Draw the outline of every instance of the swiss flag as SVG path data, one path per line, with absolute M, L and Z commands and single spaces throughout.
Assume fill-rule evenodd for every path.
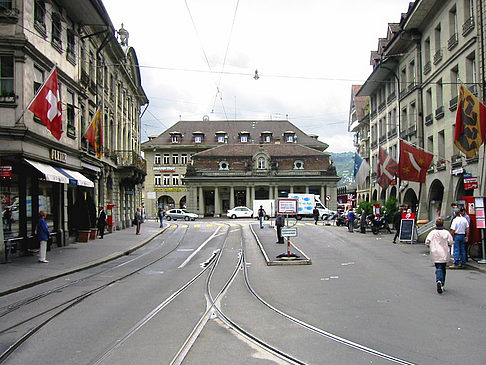
M 46 80 L 39 90 L 28 108 L 31 111 L 40 119 L 51 132 L 51 133 L 56 139 L 60 140 L 62 133 L 62 106 L 60 98 L 58 78 L 57 75 L 57 69 L 55 66 Z
M 410 181 L 425 183 L 427 171 L 430 166 L 434 155 L 414 147 L 400 140 L 400 153 L 399 166 L 400 164 L 399 175 L 400 179 Z

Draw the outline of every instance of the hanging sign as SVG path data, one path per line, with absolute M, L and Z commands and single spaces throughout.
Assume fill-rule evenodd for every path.
M 478 178 L 476 177 L 464 177 L 464 189 L 467 190 L 471 190 L 478 189 Z
M 1 165 L 3 166 L 0 166 L 0 177 L 3 178 L 11 178 L 12 176 L 12 166 L 5 165 Z

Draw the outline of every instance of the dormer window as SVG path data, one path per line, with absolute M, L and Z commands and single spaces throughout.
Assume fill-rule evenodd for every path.
M 226 161 L 223 161 L 219 162 L 219 170 L 229 170 L 229 163 Z
M 270 131 L 265 131 L 261 133 L 262 142 L 265 143 L 270 143 L 272 140 L 272 132 Z
M 239 134 L 239 138 L 241 143 L 247 143 L 249 140 L 250 133 L 247 131 L 240 131 Z
M 198 143 L 196 144 L 202 143 L 204 135 L 204 133 L 200 131 L 195 131 L 197 132 L 193 132 L 194 139 L 194 143 Z
M 304 169 L 304 162 L 300 160 L 296 160 L 295 162 L 294 160 L 294 169 L 298 169 L 299 170 Z
M 182 138 L 182 133 L 175 131 L 174 132 L 170 132 L 171 138 L 171 142 L 174 143 L 180 143 Z
M 227 136 L 225 131 L 219 131 L 215 133 L 217 137 L 217 142 L 220 143 L 226 143 L 227 141 Z
M 294 143 L 296 141 L 295 132 L 293 131 L 288 131 L 284 132 L 284 138 L 287 143 Z

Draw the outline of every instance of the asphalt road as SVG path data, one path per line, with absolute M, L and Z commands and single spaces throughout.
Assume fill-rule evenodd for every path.
M 178 362 L 189 364 L 265 364 L 294 362 L 309 364 L 458 364 L 480 364 L 486 362 L 483 328 L 486 324 L 486 278 L 484 273 L 471 270 L 447 270 L 446 292 L 440 295 L 436 291 L 433 265 L 423 244 L 391 244 L 392 235 L 350 233 L 343 227 L 300 224 L 294 243 L 312 259 L 312 265 L 292 266 L 266 266 L 249 226 L 254 220 L 178 222 L 146 246 L 130 255 L 80 273 L 0 298 L 0 346 L 2 351 L 30 330 L 40 327 L 5 360 L 5 364 L 170 364 L 179 352 Z M 269 308 L 248 290 L 248 285 L 274 309 Z M 19 308 L 8 312 L 13 303 Z

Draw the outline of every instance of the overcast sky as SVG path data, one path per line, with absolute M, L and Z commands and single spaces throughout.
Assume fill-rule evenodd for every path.
M 151 103 L 142 120 L 142 142 L 150 135 L 158 135 L 179 120 L 201 120 L 205 114 L 212 120 L 239 119 L 287 119 L 308 134 L 317 134 L 320 140 L 329 144 L 328 152 L 354 151 L 351 134 L 347 132 L 351 88 L 351 84 L 362 84 L 371 72 L 370 51 L 377 49 L 378 38 L 386 36 L 388 22 L 399 22 L 401 13 L 407 11 L 409 1 L 400 0 L 140 0 L 135 3 L 131 0 L 102 0 L 116 29 L 120 29 L 122 22 L 129 33 L 129 45 L 135 48 L 141 68 L 142 85 Z M 258 69 L 259 80 L 253 78 Z

